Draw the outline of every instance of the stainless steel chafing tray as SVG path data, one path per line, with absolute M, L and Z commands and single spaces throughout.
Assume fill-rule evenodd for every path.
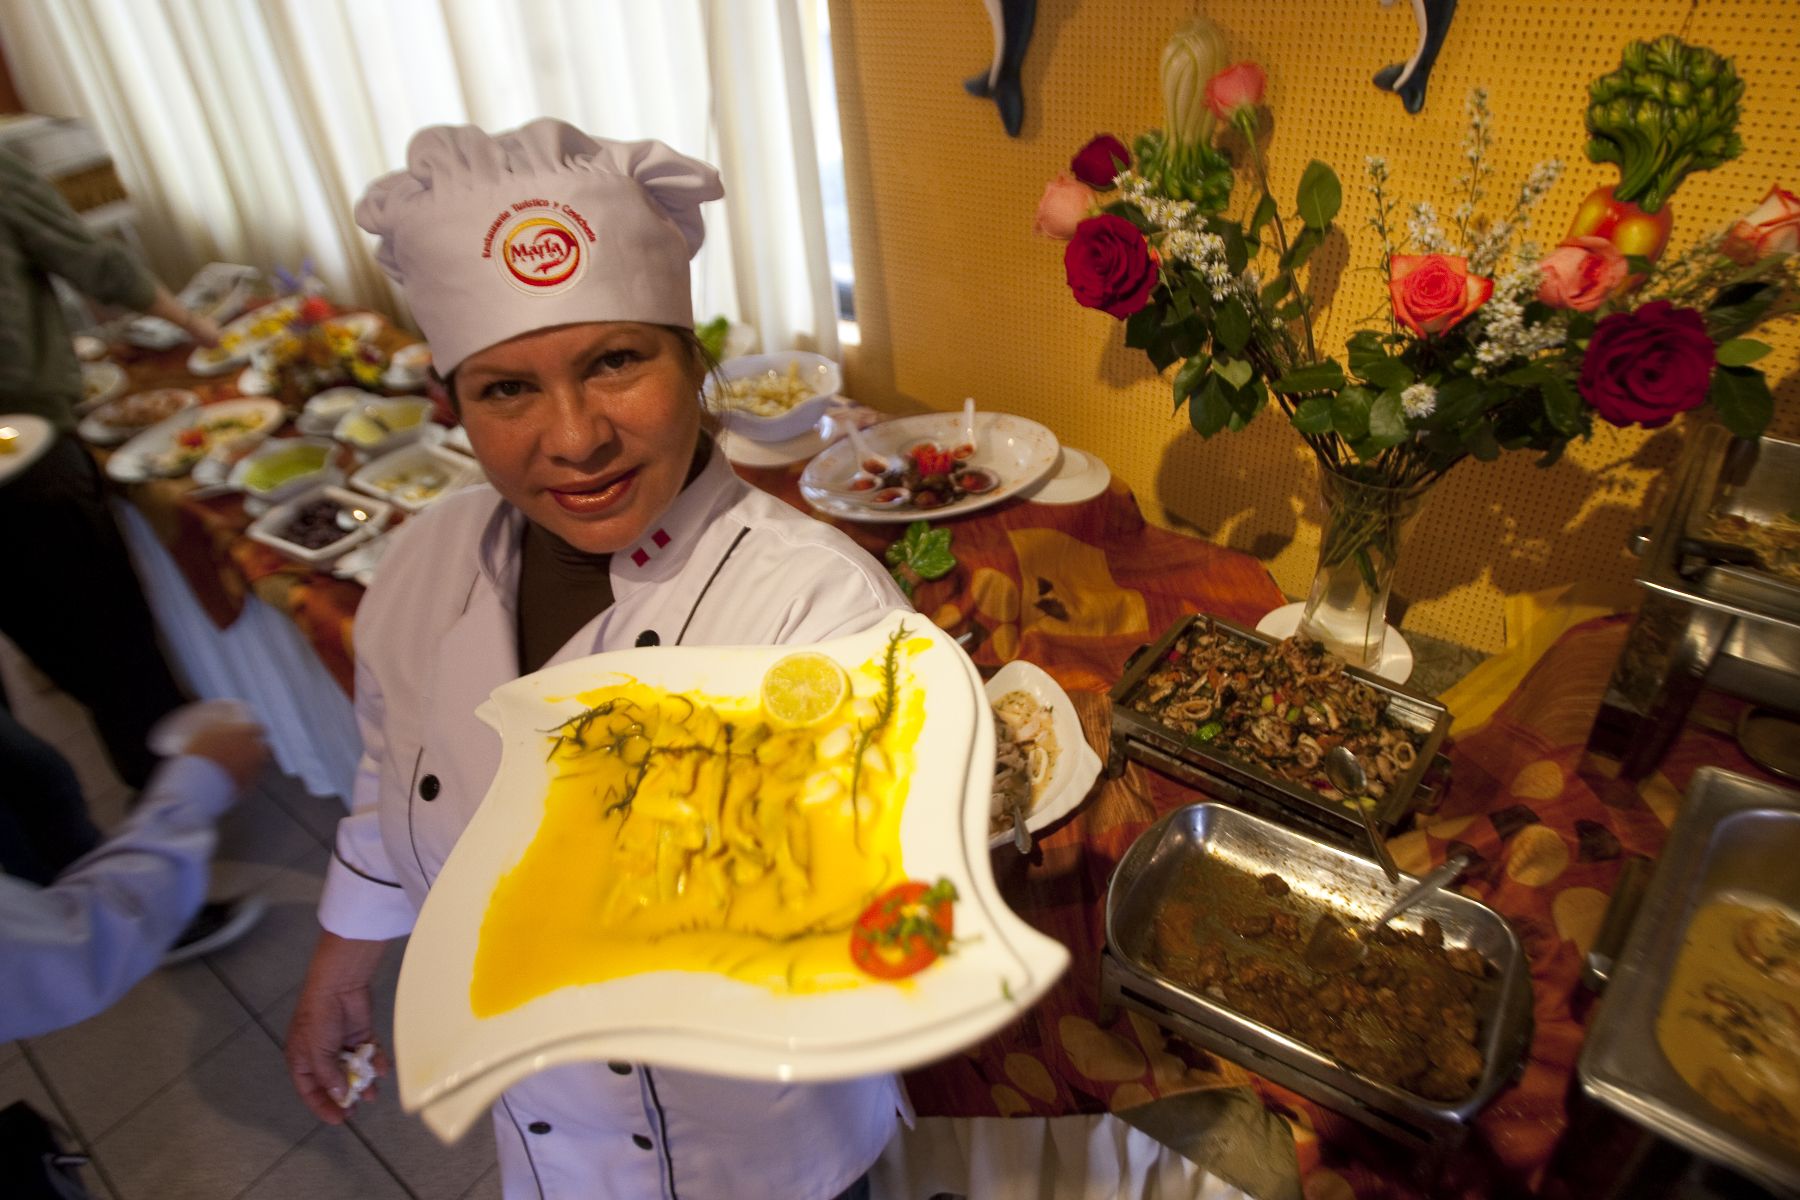
M 1707 1102 L 1677 1074 L 1660 1048 L 1655 1027 L 1692 916 L 1711 900 L 1763 898 L 1800 909 L 1800 876 L 1793 867 L 1800 858 L 1800 794 L 1715 768 L 1697 771 L 1623 952 L 1610 972 L 1598 1014 L 1586 1039 L 1577 1068 L 1585 1093 L 1651 1132 L 1741 1174 L 1782 1195 L 1800 1195 L 1800 1154 L 1772 1139 L 1742 1127 Z
M 1472 1118 L 1521 1072 L 1533 1030 L 1529 965 L 1517 937 L 1503 917 L 1481 904 L 1454 892 L 1441 892 L 1395 920 L 1397 927 L 1417 931 L 1428 916 L 1440 923 L 1446 947 L 1476 949 L 1494 968 L 1476 997 L 1483 1071 L 1472 1094 L 1456 1102 L 1435 1101 L 1361 1075 L 1314 1048 L 1232 1010 L 1221 1001 L 1165 977 L 1147 960 L 1152 919 L 1195 858 L 1209 858 L 1253 876 L 1272 871 L 1288 882 L 1290 907 L 1303 913 L 1302 930 L 1310 929 L 1311 915 L 1328 911 L 1347 919 L 1369 923 L 1412 879 L 1392 888 L 1374 863 L 1307 836 L 1221 804 L 1203 803 L 1166 815 L 1137 839 L 1115 871 L 1108 889 L 1101 987 L 1103 1004 L 1131 1008 L 1207 1049 L 1439 1159 L 1460 1143 Z M 1195 936 L 1208 936 L 1205 923 Z M 1236 939 L 1221 926 L 1220 936 Z
M 1134 658 L 1111 693 L 1113 755 L 1133 758 L 1217 798 L 1351 846 L 1367 845 L 1360 817 L 1350 808 L 1316 793 L 1309 787 L 1276 777 L 1259 766 L 1190 741 L 1148 715 L 1131 710 L 1129 703 L 1149 674 L 1160 666 L 1177 641 L 1192 629 L 1213 632 L 1262 647 L 1279 641 L 1215 616 L 1196 614 L 1181 618 L 1162 638 Z M 1420 738 L 1415 764 L 1393 783 L 1372 814 L 1384 835 L 1399 827 L 1431 793 L 1428 776 L 1439 775 L 1448 765 L 1438 754 L 1451 720 L 1447 707 L 1425 695 L 1352 667 L 1345 673 L 1388 698 L 1386 717 Z

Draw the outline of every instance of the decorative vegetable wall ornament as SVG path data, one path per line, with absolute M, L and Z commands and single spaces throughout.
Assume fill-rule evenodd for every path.
M 1009 136 L 1018 137 L 1022 124 L 1024 106 L 1021 81 L 1022 65 L 1033 30 L 1037 7 L 1036 0 L 982 0 L 994 29 L 994 54 L 992 63 L 988 70 L 965 81 L 965 90 L 974 96 L 994 99 L 1004 127 Z
M 1405 62 L 1386 66 L 1375 74 L 1373 81 L 1376 86 L 1400 95 L 1407 113 L 1416 114 L 1422 110 L 1428 78 L 1443 44 L 1457 7 L 1457 0 L 1411 0 L 1415 18 L 1419 28 L 1419 43 L 1413 55 Z M 1380 0 L 1384 6 L 1391 7 L 1397 0 Z

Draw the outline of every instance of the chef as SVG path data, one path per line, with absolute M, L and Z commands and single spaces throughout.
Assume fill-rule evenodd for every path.
M 379 237 L 378 262 L 403 288 L 490 483 L 446 498 L 402 528 L 356 618 L 356 709 L 365 751 L 318 910 L 323 928 L 288 1036 L 287 1059 L 300 1096 L 326 1122 L 344 1119 L 341 1050 L 372 1040 L 370 981 L 386 940 L 408 934 L 426 894 L 497 772 L 501 742 L 473 713 L 495 687 L 540 667 L 604 651 L 646 646 L 809 643 L 865 630 L 905 602 L 884 570 L 843 535 L 744 484 L 702 431 L 698 394 L 707 365 L 692 331 L 689 262 L 705 234 L 699 205 L 723 195 L 716 171 L 657 142 L 618 143 L 547 118 L 494 137 L 474 127 L 428 127 L 411 140 L 406 168 L 375 181 L 356 208 L 357 223 Z M 546 1070 L 505 1092 L 493 1114 L 507 1198 L 772 1197 L 801 1200 L 867 1195 L 865 1174 L 891 1136 L 903 1100 L 893 1077 L 780 1087 L 614 1061 Z

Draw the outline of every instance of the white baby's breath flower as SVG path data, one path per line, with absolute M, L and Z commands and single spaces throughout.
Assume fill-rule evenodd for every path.
M 1419 253 L 1443 253 L 1449 251 L 1449 244 L 1443 232 L 1434 206 L 1428 200 L 1414 203 L 1407 224 L 1408 235 L 1415 250 Z
M 1404 389 L 1401 393 L 1401 403 L 1406 416 L 1415 419 L 1421 419 L 1430 415 L 1435 409 L 1437 394 L 1436 389 L 1428 383 L 1418 382 Z

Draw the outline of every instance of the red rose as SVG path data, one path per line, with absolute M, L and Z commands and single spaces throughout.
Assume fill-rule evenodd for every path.
M 1158 282 L 1158 268 L 1143 234 L 1128 219 L 1105 213 L 1080 222 L 1065 250 L 1065 267 L 1068 283 L 1077 301 L 1084 306 L 1100 309 L 1121 320 L 1145 307 Z
M 1206 84 L 1205 93 L 1206 103 L 1220 121 L 1231 122 L 1240 108 L 1254 107 L 1262 102 L 1266 85 L 1266 78 L 1261 68 L 1253 62 L 1246 61 L 1232 65 L 1215 74 Z
M 1390 294 L 1396 319 L 1417 336 L 1424 337 L 1448 331 L 1478 309 L 1492 295 L 1492 279 L 1468 274 L 1466 258 L 1439 254 L 1424 255 L 1392 255 L 1390 267 Z
M 1638 424 L 1648 428 L 1663 425 L 1676 414 L 1697 407 L 1706 400 L 1716 349 L 1697 310 L 1677 308 L 1667 301 L 1653 301 L 1629 313 L 1615 313 L 1600 320 L 1591 337 L 1579 381 L 1580 394 L 1606 420 L 1618 426 Z
M 1131 157 L 1128 149 L 1117 137 L 1101 133 L 1088 142 L 1071 160 L 1071 170 L 1077 179 L 1095 189 L 1111 189 L 1117 174 L 1131 166 Z

